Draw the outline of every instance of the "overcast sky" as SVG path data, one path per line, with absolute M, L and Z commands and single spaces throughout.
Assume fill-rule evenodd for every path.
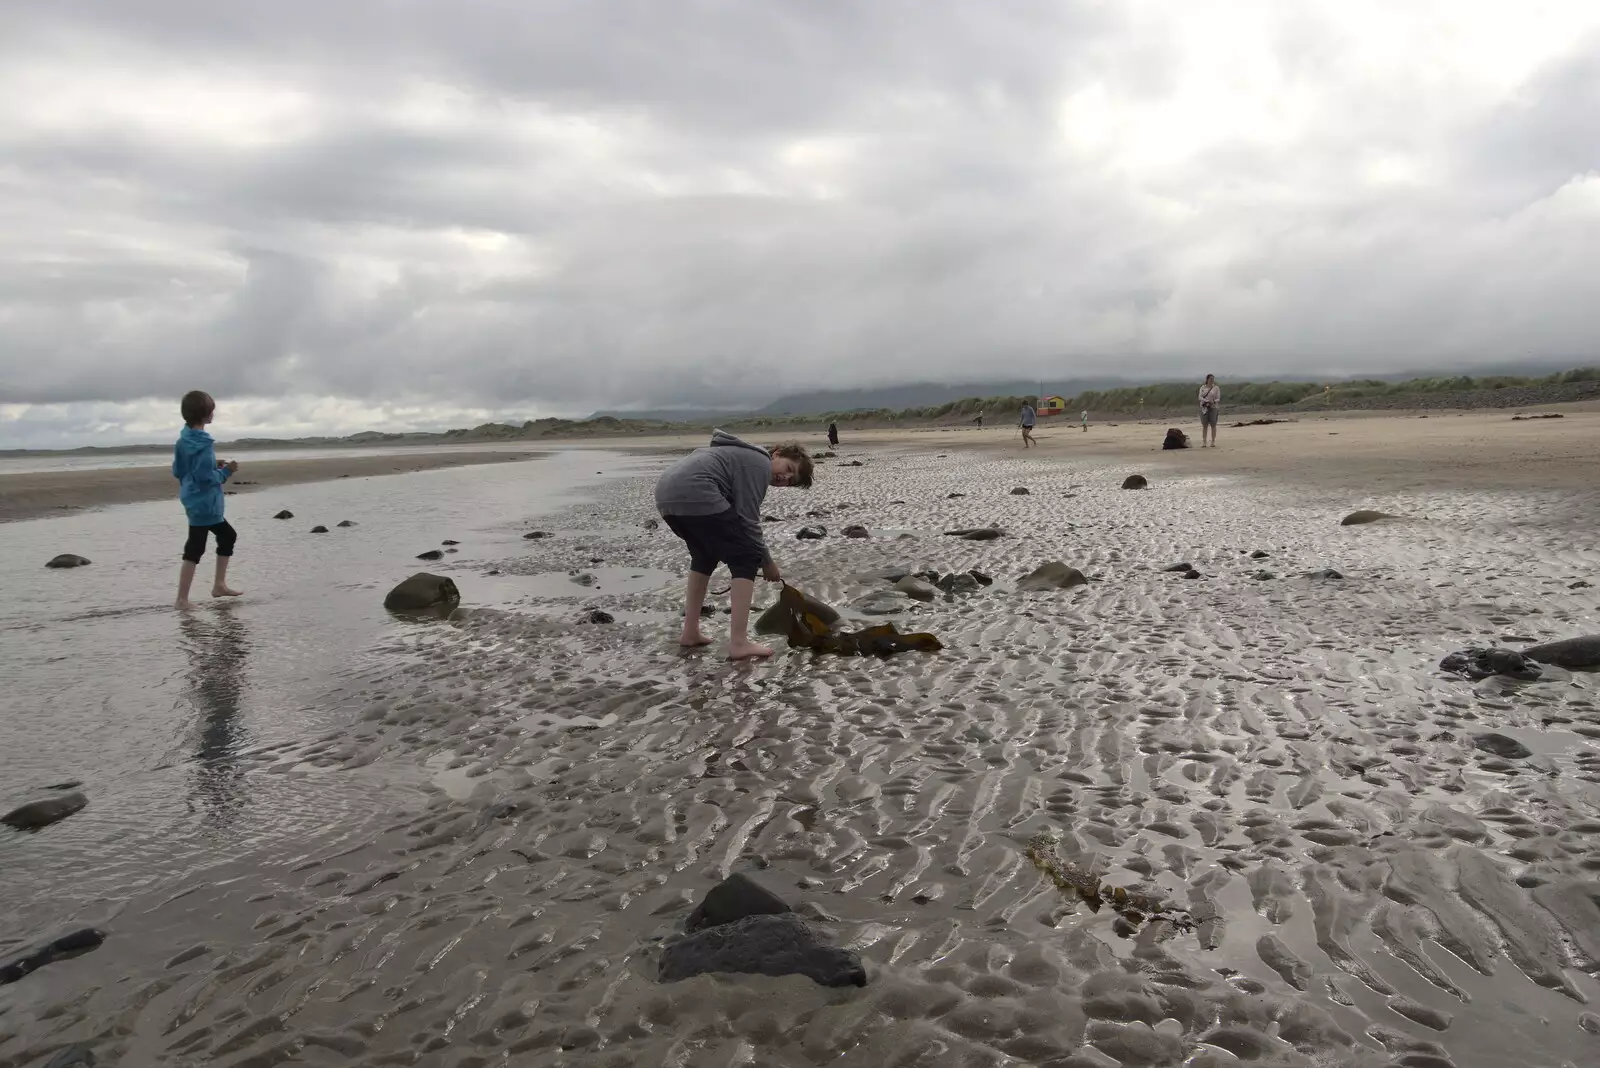
M 613 407 L 760 403 L 794 389 L 981 377 L 1355 372 L 1532 360 L 1593 364 L 1600 322 L 1600 5 L 1596 0 L 1236 0 L 860 0 L 349 0 L 221 3 L 211 0 L 0 0 L 0 448 L 170 438 L 181 392 L 203 387 L 220 398 L 220 436 L 449 426 Z

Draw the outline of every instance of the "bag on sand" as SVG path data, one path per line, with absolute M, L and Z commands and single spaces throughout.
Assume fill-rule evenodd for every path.
M 785 618 L 785 632 L 790 648 L 806 648 L 818 653 L 830 652 L 842 655 L 869 655 L 886 656 L 905 651 L 939 651 L 944 647 L 932 633 L 900 634 L 892 624 L 881 624 L 855 632 L 843 632 L 833 629 L 839 617 L 836 612 L 785 582 L 779 600 L 768 613 L 781 612 Z M 831 621 L 815 608 L 823 608 L 834 617 Z

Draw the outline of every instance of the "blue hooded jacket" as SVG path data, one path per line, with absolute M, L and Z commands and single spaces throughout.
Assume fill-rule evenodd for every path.
M 229 472 L 217 466 L 213 437 L 203 429 L 185 426 L 175 444 L 172 475 L 180 481 L 179 497 L 185 508 L 190 526 L 211 526 L 224 521 L 224 497 L 222 486 L 230 476 Z

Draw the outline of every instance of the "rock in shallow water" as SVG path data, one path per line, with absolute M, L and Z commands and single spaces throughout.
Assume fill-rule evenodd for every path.
M 1530 661 L 1521 653 L 1512 649 L 1475 647 L 1454 652 L 1444 657 L 1439 664 L 1441 670 L 1475 680 L 1479 680 L 1495 676 L 1503 676 L 1530 681 L 1538 679 L 1542 673 L 1539 665 Z
M 79 567 L 89 565 L 91 561 L 84 557 L 74 554 L 60 554 L 48 561 L 45 567 L 53 569 L 63 569 Z
M 939 591 L 932 585 L 922 579 L 911 575 L 901 579 L 894 584 L 895 589 L 906 596 L 919 601 L 930 602 L 936 599 Z
M 1068 589 L 1087 584 L 1088 580 L 1079 570 L 1059 561 L 1043 564 L 1018 581 L 1016 589 L 1020 592 L 1029 592 L 1047 590 Z
M 1600 635 L 1588 635 L 1535 645 L 1523 651 L 1523 655 L 1532 660 L 1573 670 L 1587 670 L 1600 669 Z
M 709 891 L 685 922 L 685 931 L 694 933 L 706 928 L 729 923 L 751 916 L 789 913 L 793 910 L 784 900 L 751 877 L 742 873 L 733 873 Z
M 460 603 L 460 593 L 451 578 L 424 573 L 416 573 L 393 588 L 385 598 L 384 607 L 392 611 L 419 611 L 442 607 L 452 607 Z
M 999 528 L 966 528 L 957 530 L 945 531 L 945 535 L 973 541 L 985 541 L 994 540 L 1002 537 L 1003 533 Z
M 330 532 L 329 528 L 324 525 L 316 525 L 309 532 L 313 534 L 325 534 Z
M 285 520 L 294 518 L 294 514 L 286 508 L 285 510 L 281 510 L 273 516 L 274 519 L 279 520 Z
M 821 526 L 807 526 L 800 529 L 796 535 L 797 539 L 802 540 L 818 540 L 823 539 L 826 535 L 826 528 Z
M 1474 743 L 1478 749 L 1506 759 L 1523 759 L 1533 755 L 1531 750 L 1513 738 L 1498 733 L 1487 733 L 1475 736 Z
M 74 792 L 25 804 L 0 817 L 0 823 L 18 830 L 37 830 L 66 818 L 87 806 L 87 797 L 80 792 Z
M 83 928 L 60 937 L 29 954 L 12 959 L 0 965 L 0 986 L 18 981 L 34 971 L 56 961 L 74 957 L 98 947 L 105 939 L 104 933 L 94 928 Z
M 862 525 L 851 525 L 845 527 L 841 532 L 843 536 L 847 538 L 860 539 L 870 538 L 870 532 L 868 528 Z
M 435 561 L 441 559 L 444 554 L 441 550 L 434 549 L 426 551 L 417 555 L 416 559 L 427 561 Z
M 790 913 L 771 915 L 754 915 L 687 935 L 666 945 L 661 953 L 659 977 L 662 982 L 671 982 L 711 973 L 759 974 L 771 976 L 804 975 L 823 986 L 866 986 L 866 972 L 859 954 L 831 945 L 822 929 Z

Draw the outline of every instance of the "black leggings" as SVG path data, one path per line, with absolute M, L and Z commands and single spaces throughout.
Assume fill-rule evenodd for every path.
M 198 564 L 205 550 L 208 532 L 216 535 L 216 555 L 220 557 L 231 557 L 237 537 L 235 529 L 226 520 L 209 526 L 190 526 L 182 558 L 185 561 Z

